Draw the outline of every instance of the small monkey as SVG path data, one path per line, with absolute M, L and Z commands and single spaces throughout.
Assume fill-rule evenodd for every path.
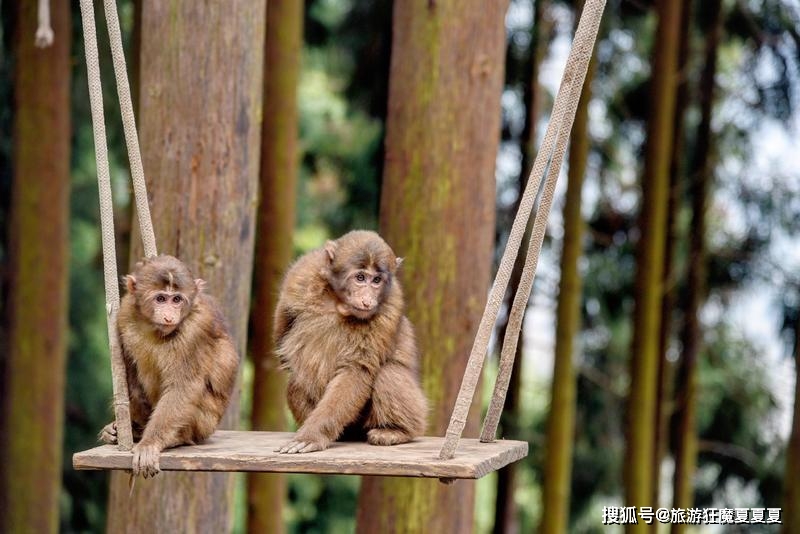
M 134 272 L 123 278 L 127 291 L 121 301 L 117 324 L 129 389 L 131 417 L 135 441 L 132 466 L 134 475 L 155 476 L 159 471 L 159 456 L 162 449 L 203 441 L 213 433 L 225 411 L 237 376 L 239 360 L 220 308 L 213 298 L 203 292 L 205 281 L 193 278 L 188 268 L 180 260 L 168 255 L 159 255 L 137 263 Z M 105 426 L 99 437 L 103 442 L 117 443 L 116 426 L 113 422 Z
M 293 440 L 278 449 L 279 453 L 302 453 L 323 450 L 342 435 L 361 438 L 374 445 L 393 445 L 410 441 L 423 432 L 427 415 L 427 402 L 418 380 L 419 353 L 411 323 L 404 315 L 404 300 L 396 272 L 402 261 L 378 234 L 368 231 L 353 231 L 303 256 L 289 268 L 284 280 L 276 310 L 274 328 L 278 355 L 284 368 L 288 370 L 287 400 L 295 419 L 300 426 Z

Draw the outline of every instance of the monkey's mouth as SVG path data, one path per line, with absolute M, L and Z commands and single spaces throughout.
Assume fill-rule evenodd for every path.
M 345 301 L 346 302 L 340 302 L 336 304 L 336 309 L 338 313 L 345 317 L 352 317 L 361 320 L 366 320 L 372 318 L 375 314 L 377 310 L 377 307 L 360 307 L 352 304 Z
M 360 319 L 368 319 L 372 317 L 375 313 L 377 308 L 375 307 L 369 307 L 365 308 L 350 305 L 352 315 Z
M 155 323 L 156 330 L 162 335 L 166 336 L 174 332 L 177 328 L 177 324 Z

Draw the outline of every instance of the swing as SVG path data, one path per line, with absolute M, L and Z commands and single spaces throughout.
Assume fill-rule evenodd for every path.
M 327 450 L 304 454 L 280 454 L 273 451 L 292 437 L 293 433 L 219 430 L 203 443 L 164 450 L 160 456 L 160 469 L 167 471 L 233 471 L 373 475 L 438 478 L 447 481 L 458 478 L 476 479 L 528 456 L 528 443 L 520 441 L 494 440 L 509 383 L 523 317 L 532 288 L 534 276 L 561 165 L 605 5 L 605 0 L 586 0 L 546 132 L 526 186 L 481 320 L 445 437 L 421 437 L 409 443 L 386 447 L 350 442 L 334 442 Z M 81 0 L 81 4 L 98 175 L 108 328 L 113 384 L 114 407 L 119 445 L 103 445 L 73 455 L 73 467 L 80 470 L 103 469 L 131 470 L 133 445 L 125 370 L 116 330 L 116 317 L 119 306 L 118 278 L 115 255 L 111 192 L 106 147 L 101 86 L 92 0 Z M 510 311 L 492 398 L 479 439 L 461 439 L 488 347 L 489 341 L 539 190 L 540 180 L 545 184 L 534 220 L 522 278 Z M 115 0 L 104 0 L 107 22 L 137 209 L 146 257 L 157 255 L 135 125 Z

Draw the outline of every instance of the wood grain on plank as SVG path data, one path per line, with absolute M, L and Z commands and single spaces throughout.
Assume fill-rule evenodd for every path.
M 237 471 L 375 475 L 419 477 L 476 479 L 527 456 L 528 444 L 520 441 L 500 440 L 490 443 L 481 443 L 476 439 L 462 439 L 455 457 L 450 460 L 441 460 L 437 457 L 444 438 L 438 437 L 422 437 L 410 443 L 388 447 L 375 446 L 360 442 L 336 442 L 328 450 L 304 454 L 277 454 L 275 449 L 290 440 L 293 434 L 285 432 L 227 431 L 220 430 L 205 442 L 199 445 L 178 447 L 164 451 L 160 459 L 161 470 L 171 471 Z M 131 466 L 131 452 L 117 450 L 116 446 L 104 445 L 73 455 L 73 467 L 78 470 L 93 469 L 129 470 Z

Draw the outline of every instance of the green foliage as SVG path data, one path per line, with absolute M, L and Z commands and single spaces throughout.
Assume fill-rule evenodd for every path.
M 723 502 L 731 496 L 724 494 L 730 482 L 736 479 L 741 486 L 753 481 L 759 484 L 753 500 L 743 506 L 770 506 L 779 502 L 780 478 L 785 465 L 783 444 L 775 440 L 779 432 L 776 410 L 777 402 L 774 396 L 768 372 L 756 346 L 736 333 L 735 329 L 723 322 L 710 332 L 706 354 L 700 359 L 699 390 L 702 398 L 698 406 L 698 429 L 700 440 L 699 469 L 718 473 L 714 480 L 701 477 L 696 498 L 699 506 L 709 505 L 713 502 Z
M 354 227 L 376 228 L 379 178 L 371 161 L 382 142 L 383 129 L 380 122 L 349 106 L 341 93 L 341 84 L 335 75 L 329 72 L 328 51 L 312 51 L 306 53 L 299 94 L 300 129 L 303 151 L 303 162 L 299 200 L 300 226 L 324 226 L 332 230 L 331 236 L 336 236 Z
M 377 228 L 377 221 L 383 153 L 383 128 L 388 81 L 388 32 L 382 33 L 390 24 L 390 11 L 387 3 L 317 0 L 307 3 L 306 22 L 306 47 L 299 92 L 301 146 L 303 150 L 298 211 L 300 229 L 313 228 L 313 234 L 319 234 L 323 227 L 331 238 L 354 228 Z
M 288 522 L 291 532 L 303 533 L 352 532 L 355 527 L 355 511 L 360 479 L 352 476 L 331 476 L 289 475 L 290 497 L 291 505 L 288 512 Z
M 796 105 L 797 85 L 791 73 L 797 69 L 797 48 L 800 44 L 800 35 L 797 31 L 798 17 L 796 10 L 783 0 L 767 0 L 756 6 L 742 2 L 734 5 L 726 22 L 726 30 L 732 40 L 744 48 L 742 74 L 747 78 L 748 92 L 754 91 L 755 97 L 748 102 L 757 121 L 762 116 L 772 117 L 788 123 L 792 119 Z M 705 16 L 704 10 L 700 9 L 699 17 Z

